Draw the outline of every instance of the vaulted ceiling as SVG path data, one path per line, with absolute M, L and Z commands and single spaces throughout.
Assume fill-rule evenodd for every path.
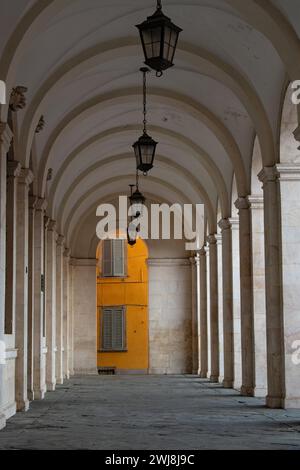
M 13 0 L 0 0 L 0 79 L 5 80 L 9 90 L 18 84 L 28 87 L 26 108 L 17 114 L 16 158 L 27 167 L 32 166 L 36 175 L 35 190 L 38 195 L 48 199 L 50 215 L 56 222 L 71 246 L 87 216 L 93 215 L 98 204 L 115 198 L 117 194 L 127 194 L 128 184 L 134 182 L 135 166 L 132 145 L 140 134 L 142 117 L 141 74 L 139 70 L 144 60 L 136 26 L 153 12 L 157 3 L 153 0 Z M 175 66 L 158 79 L 153 72 L 148 78 L 149 113 L 150 133 L 159 143 L 154 171 L 140 183 L 146 196 L 170 202 L 205 203 L 211 230 L 215 224 L 218 200 L 224 217 L 230 216 L 232 181 L 235 173 L 238 195 L 244 196 L 250 193 L 252 159 L 254 139 L 258 136 L 264 166 L 278 161 L 278 143 L 283 97 L 288 81 L 300 78 L 300 2 L 291 0 L 164 0 L 164 12 L 183 29 L 175 59 Z M 46 127 L 39 135 L 34 133 L 41 115 L 45 115 Z M 1 107 L 1 121 L 7 120 L 7 107 Z M 46 182 L 48 169 L 53 168 L 53 179 Z

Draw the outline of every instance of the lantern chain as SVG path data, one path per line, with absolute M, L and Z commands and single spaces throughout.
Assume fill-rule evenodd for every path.
M 160 10 L 162 9 L 162 0 L 157 0 L 157 9 Z
M 143 110 L 144 118 L 143 123 L 144 127 L 143 130 L 144 134 L 147 134 L 147 109 L 146 90 L 146 75 L 147 73 L 144 69 L 143 74 Z

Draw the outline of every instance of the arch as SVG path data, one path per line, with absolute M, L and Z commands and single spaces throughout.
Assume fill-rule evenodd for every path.
M 167 136 L 175 141 L 177 146 L 182 148 L 183 152 L 187 152 L 200 162 L 211 176 L 216 188 L 216 190 L 220 198 L 223 213 L 226 218 L 230 212 L 229 201 L 229 195 L 224 180 L 220 171 L 216 165 L 205 151 L 190 140 L 172 131 L 155 126 L 150 127 L 157 136 L 162 135 Z M 53 211 L 55 207 L 55 195 L 61 181 L 68 168 L 76 158 L 78 156 L 87 149 L 96 144 L 100 145 L 103 139 L 109 138 L 113 138 L 120 132 L 124 133 L 124 129 L 121 127 L 117 127 L 92 137 L 86 142 L 81 145 L 77 148 L 66 158 L 58 172 L 53 182 L 49 196 L 49 206 Z M 139 131 L 138 126 L 128 126 L 125 131 Z M 40 192 L 44 192 L 43 187 Z M 45 174 L 42 179 L 45 180 Z M 54 212 L 52 217 L 55 217 Z
M 209 52 L 186 43 L 185 42 L 177 52 L 177 57 L 182 60 L 185 60 L 198 69 L 199 73 L 206 75 L 218 81 L 228 87 L 238 98 L 244 106 L 252 120 L 260 139 L 266 167 L 274 163 L 274 151 L 273 135 L 267 115 L 262 103 L 255 90 L 247 79 L 230 65 L 223 62 L 218 58 Z M 93 65 L 96 61 L 100 61 L 110 60 L 125 55 L 134 56 L 139 53 L 140 47 L 136 41 L 129 38 L 122 38 L 122 39 L 93 47 L 71 59 L 54 72 L 50 78 L 43 84 L 30 105 L 26 114 L 22 131 L 21 139 L 22 145 L 26 145 L 27 153 L 31 145 L 31 136 L 39 118 L 39 109 L 47 95 L 54 88 L 59 85 L 60 80 L 64 80 L 71 79 L 77 68 Z M 120 48 L 119 43 L 121 42 L 123 46 Z
M 99 196 L 99 187 L 95 186 L 88 191 L 85 195 L 81 197 L 73 207 L 71 213 L 67 218 L 65 224 L 60 228 L 69 241 L 72 231 L 72 224 L 76 226 L 77 225 L 76 218 L 80 219 L 81 215 L 79 210 L 87 200 L 93 198 L 92 202 L 89 202 L 90 207 L 100 203 L 103 197 Z M 192 202 L 177 188 L 176 188 L 171 184 L 164 181 L 162 184 L 160 179 L 149 176 L 146 181 L 151 182 L 151 187 L 155 185 L 163 190 L 167 190 L 168 193 L 172 194 L 177 202 L 191 204 Z M 216 229 L 215 211 L 210 201 L 207 197 L 202 201 L 206 206 L 209 226 L 214 234 Z M 135 175 L 131 174 L 129 175 L 123 175 L 117 178 L 112 178 L 102 182 L 101 189 L 102 190 L 108 186 L 108 195 L 110 192 L 111 184 L 117 181 L 123 185 L 123 181 L 131 182 L 135 177 Z M 143 194 L 147 195 L 147 190 L 145 190 Z M 88 211 L 89 207 L 84 210 Z
M 150 89 L 149 96 L 156 102 L 170 104 L 183 111 L 186 112 L 202 122 L 213 132 L 227 153 L 228 156 L 231 160 L 237 176 L 237 183 L 240 197 L 247 195 L 249 186 L 245 168 L 240 151 L 232 135 L 220 120 L 206 108 L 179 94 L 168 93 L 160 89 Z M 43 152 L 39 173 L 39 182 L 45 177 L 45 171 L 50 152 L 58 138 L 68 126 L 74 126 L 76 122 L 82 120 L 83 116 L 92 112 L 100 106 L 102 110 L 104 106 L 108 106 L 113 103 L 116 105 L 122 103 L 128 99 L 132 99 L 137 93 L 135 89 L 120 90 L 118 93 L 114 93 L 94 98 L 75 109 L 64 118 L 52 133 L 47 143 Z
M 280 127 L 280 142 L 279 163 L 299 163 L 300 159 L 300 155 L 299 144 L 296 139 L 294 135 L 298 128 L 298 112 L 297 107 L 292 101 L 292 95 L 294 91 L 289 83 L 283 100 L 282 109 Z

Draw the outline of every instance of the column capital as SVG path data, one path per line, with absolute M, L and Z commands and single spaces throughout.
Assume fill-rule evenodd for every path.
M 19 176 L 21 172 L 22 167 L 20 162 L 16 161 L 12 161 L 8 160 L 7 165 L 7 176 L 15 178 Z
M 248 210 L 250 209 L 250 205 L 247 197 L 239 197 L 235 203 L 235 207 L 240 211 L 241 210 Z
M 56 221 L 55 221 L 50 218 L 49 219 L 47 227 L 47 231 L 56 232 L 57 225 Z
M 57 246 L 59 246 L 63 247 L 63 246 L 65 242 L 65 237 L 62 235 L 58 234 L 57 242 Z
M 248 196 L 248 199 L 250 206 L 251 209 L 263 209 L 264 207 L 264 199 L 263 195 L 250 195 L 252 196 Z
M 65 247 L 64 253 L 64 257 L 67 258 L 69 258 L 70 260 L 71 254 L 71 250 L 69 248 Z
M 6 123 L 0 122 L 0 145 L 1 143 L 4 147 L 5 152 L 6 154 L 9 150 L 13 136 L 13 134 L 8 124 Z
M 199 250 L 199 255 L 200 257 L 205 256 L 206 256 L 206 253 L 205 246 L 203 246 L 202 249 Z
M 280 182 L 281 181 L 300 181 L 300 164 L 290 163 L 282 163 L 276 165 L 276 169 L 278 173 Z
M 228 230 L 230 230 L 232 228 L 232 224 L 230 219 L 221 219 L 218 224 L 220 229 L 223 231 L 221 232 Z
M 276 166 L 272 166 L 274 167 L 264 167 L 258 175 L 258 178 L 264 185 L 268 183 L 269 182 L 276 182 L 278 179 L 279 174 L 277 169 Z
M 217 243 L 217 235 L 215 234 L 210 234 L 207 239 L 208 239 L 208 241 L 209 245 L 216 245 Z
M 47 201 L 43 198 L 37 197 L 37 201 L 36 208 L 37 211 L 41 211 L 42 212 L 46 210 L 47 206 Z
M 26 168 L 22 168 L 18 177 L 18 182 L 21 184 L 27 185 L 28 186 L 33 182 L 34 178 L 34 176 L 31 170 Z

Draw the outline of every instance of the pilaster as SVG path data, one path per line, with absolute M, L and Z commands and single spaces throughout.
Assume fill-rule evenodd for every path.
M 219 380 L 219 327 L 218 304 L 218 264 L 217 241 L 215 234 L 211 234 L 208 238 L 209 245 L 210 261 L 210 332 L 210 336 L 211 344 L 210 342 L 211 354 L 211 372 L 210 381 L 216 384 Z

